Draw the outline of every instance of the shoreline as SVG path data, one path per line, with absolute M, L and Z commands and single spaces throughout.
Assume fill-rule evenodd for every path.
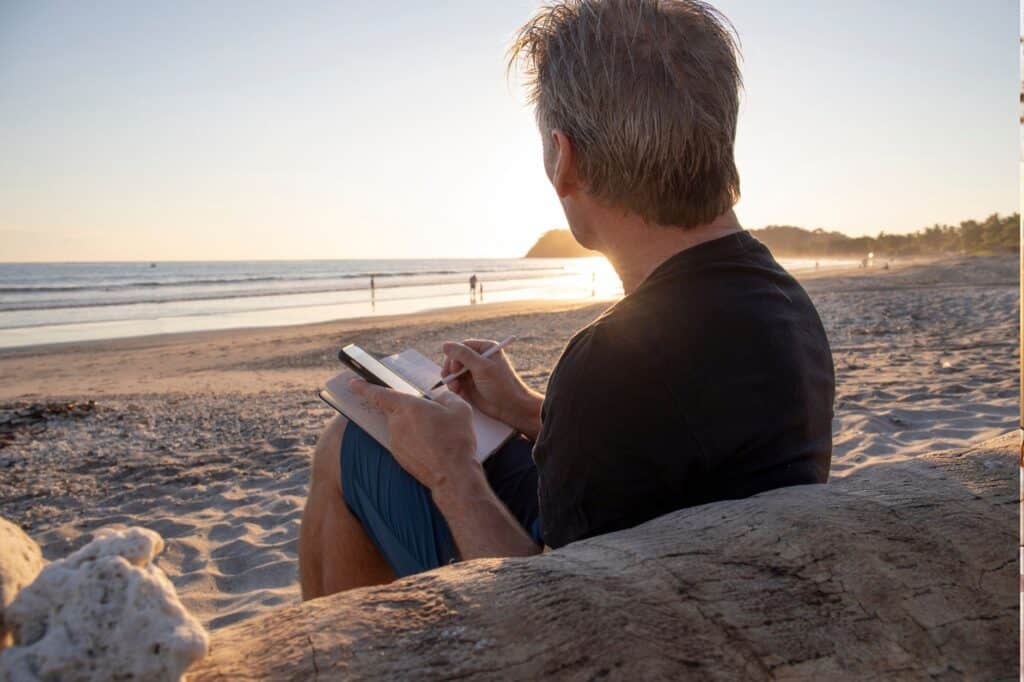
M 421 313 L 467 306 L 466 292 L 452 283 L 433 285 L 409 282 L 392 287 L 378 286 L 379 297 L 373 298 L 372 290 L 327 288 L 295 289 L 194 294 L 181 299 L 139 300 L 81 301 L 53 307 L 48 303 L 39 309 L 15 301 L 10 309 L 0 311 L 4 327 L 0 328 L 0 353 L 22 349 L 35 349 L 96 341 L 108 341 L 196 332 L 246 330 Z M 562 266 L 558 275 L 519 277 L 516 271 L 497 270 L 496 279 L 490 281 L 486 267 L 481 271 L 487 283 L 490 301 L 514 303 L 540 301 L 584 302 L 595 284 L 565 261 L 573 260 L 598 272 L 597 295 L 600 299 L 621 295 L 619 280 L 603 258 L 600 265 L 586 264 L 592 259 L 551 259 Z M 859 269 L 846 260 L 826 260 L 818 270 L 808 258 L 789 262 L 793 275 L 803 279 L 840 274 Z M 165 281 L 164 286 L 192 286 L 200 283 Z M 390 290 L 406 292 L 398 297 L 383 295 Z M 266 273 L 271 280 L 280 278 L 280 274 Z M 533 267 L 536 272 L 547 272 L 550 268 Z M 50 291 L 47 286 L 37 291 Z
M 516 301 L 501 301 L 434 308 L 416 312 L 386 314 L 339 318 L 323 321 L 174 332 L 169 332 L 77 341 L 65 341 L 0 348 L 0 362 L 11 357 L 41 354 L 58 353 L 63 350 L 93 350 L 105 347 L 110 350 L 130 350 L 148 343 L 159 344 L 171 344 L 184 341 L 213 342 L 238 335 L 248 335 L 264 332 L 307 332 L 316 333 L 326 328 L 351 324 L 356 329 L 378 326 L 385 328 L 405 323 L 414 324 L 421 322 L 420 318 L 441 317 L 449 313 L 458 315 L 479 311 L 486 313 L 499 313 L 548 312 L 547 308 L 558 309 L 565 307 L 573 308 L 587 305 L 612 302 L 618 299 L 598 298 L 572 299 L 527 299 Z
M 102 347 L 131 349 L 142 343 L 150 342 L 155 344 L 191 340 L 198 342 L 216 341 L 216 336 L 278 331 L 286 333 L 290 330 L 309 330 L 315 333 L 316 328 L 350 324 L 359 329 L 378 322 L 383 328 L 397 322 L 415 323 L 420 316 L 435 316 L 449 313 L 460 314 L 478 310 L 490 312 L 505 308 L 514 313 L 601 304 L 609 305 L 619 298 L 604 298 L 600 297 L 574 298 L 532 298 L 437 307 L 411 312 L 362 315 L 309 322 L 273 324 L 133 335 L 94 339 L 35 343 L 0 348 L 0 363 L 7 358 L 69 350 L 76 351 Z M 801 282 L 831 277 L 867 276 L 883 272 L 879 267 L 866 269 L 846 266 L 836 266 L 819 269 L 797 269 L 790 273 Z M 902 269 L 957 258 L 949 257 L 907 259 L 892 266 L 888 272 L 895 272 Z
M 325 368 L 319 377 L 295 367 L 279 367 L 247 376 L 243 370 L 231 370 L 218 361 L 228 357 L 263 357 L 287 345 L 288 355 L 318 355 L 320 367 L 339 367 L 334 354 L 344 337 L 370 337 L 397 330 L 403 336 L 435 326 L 442 330 L 466 324 L 480 330 L 476 335 L 484 338 L 499 337 L 512 333 L 500 319 L 565 312 L 577 317 L 576 328 L 582 327 L 619 298 L 587 298 L 573 299 L 534 299 L 468 304 L 409 313 L 381 314 L 306 323 L 176 332 L 125 337 L 40 344 L 0 349 L 0 375 L 10 378 L 0 384 L 0 403 L 115 396 L 152 392 L 229 391 L 246 394 L 270 390 L 314 389 L 331 374 Z M 861 279 L 895 274 L 923 264 L 906 262 L 886 270 L 856 267 L 801 271 L 793 275 L 807 287 L 834 279 Z M 403 350 L 397 345 L 367 348 L 373 352 L 388 353 Z M 441 337 L 436 348 L 418 348 L 427 355 L 439 353 Z
M 86 395 L 93 397 L 114 396 L 161 390 L 174 392 L 199 390 L 250 393 L 271 390 L 288 390 L 305 386 L 313 390 L 319 382 L 329 378 L 331 369 L 322 370 L 317 378 L 296 367 L 274 367 L 274 375 L 282 381 L 274 385 L 263 384 L 217 361 L 232 355 L 243 365 L 245 356 L 262 357 L 287 344 L 287 354 L 306 356 L 313 353 L 319 356 L 319 365 L 342 370 L 334 355 L 344 335 L 363 338 L 411 328 L 422 329 L 434 326 L 444 330 L 456 325 L 486 326 L 490 320 L 593 309 L 593 318 L 616 299 L 587 299 L 577 300 L 536 300 L 477 304 L 420 312 L 269 327 L 198 331 L 33 346 L 0 350 L 0 374 L 11 378 L 0 384 L 0 402 L 74 398 Z M 397 345 L 371 349 L 375 352 L 396 352 L 402 349 Z M 437 348 L 419 348 L 427 355 L 440 350 L 440 341 Z M 217 380 L 196 383 L 197 373 L 204 381 L 217 374 Z M 492 335 L 503 333 L 498 322 Z M 161 367 L 173 364 L 170 374 Z M 74 365 L 61 364 L 63 358 Z

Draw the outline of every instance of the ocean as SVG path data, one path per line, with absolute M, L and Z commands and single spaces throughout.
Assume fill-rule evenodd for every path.
M 190 331 L 299 324 L 346 318 L 406 313 L 471 304 L 469 277 L 477 275 L 479 303 L 532 299 L 611 297 L 621 294 L 621 285 L 604 259 L 583 259 L 337 260 L 299 261 L 11 264 L 0 263 L 0 348 Z
M 479 303 L 535 299 L 606 299 L 622 295 L 621 284 L 604 258 L 571 259 L 486 259 L 356 260 L 115 263 L 0 264 L 0 348 L 204 330 L 287 325 L 366 316 L 399 314 L 471 304 L 469 278 L 475 274 L 482 289 L 476 298 Z M 813 261 L 782 261 L 793 270 L 814 266 Z

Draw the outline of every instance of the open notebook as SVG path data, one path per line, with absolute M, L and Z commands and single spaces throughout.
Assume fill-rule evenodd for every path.
M 375 407 L 367 404 L 364 400 L 349 389 L 348 382 L 357 375 L 350 370 L 346 370 L 327 381 L 319 396 L 328 404 L 347 418 L 361 427 L 376 440 L 385 446 L 389 442 L 387 422 L 384 414 Z M 437 382 L 441 375 L 441 367 L 414 349 L 408 349 L 399 354 L 381 358 L 380 362 L 430 396 L 435 397 L 449 390 L 445 385 L 431 392 L 429 388 Z M 477 444 L 476 459 L 481 462 L 492 454 L 514 435 L 515 431 L 509 426 L 474 409 L 473 414 L 473 423 Z

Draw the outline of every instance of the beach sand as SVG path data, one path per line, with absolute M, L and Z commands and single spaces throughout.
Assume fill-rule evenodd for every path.
M 8 419 L 6 448 L 0 445 L 0 514 L 26 528 L 52 560 L 82 545 L 90 532 L 104 525 L 141 525 L 160 532 L 168 544 L 158 563 L 170 576 L 187 608 L 213 629 L 299 598 L 296 555 L 299 521 L 308 479 L 308 460 L 320 428 L 333 414 L 313 393 L 339 367 L 335 354 L 343 340 L 383 353 L 414 347 L 438 358 L 443 340 L 520 336 L 508 352 L 528 383 L 541 390 L 566 340 L 609 304 L 586 301 L 492 304 L 404 316 L 342 321 L 296 327 L 226 331 L 0 351 L 0 423 Z M 849 476 L 860 468 L 936 450 L 962 448 L 1018 427 L 1018 268 L 1014 256 L 954 259 L 893 268 L 801 275 L 824 320 L 836 358 L 837 388 L 833 476 Z M 27 408 L 32 402 L 95 401 L 70 413 L 36 419 Z

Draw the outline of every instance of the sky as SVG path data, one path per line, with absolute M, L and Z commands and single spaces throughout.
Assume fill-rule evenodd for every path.
M 512 35 L 538 5 L 535 0 L 252 2 L 0 1 L 0 261 L 195 260 L 217 259 L 519 257 L 544 230 L 567 226 L 543 170 L 539 135 L 520 86 L 505 79 L 504 55 Z M 718 0 L 741 36 L 745 82 L 736 150 L 743 196 L 736 210 L 745 227 L 784 224 L 835 229 L 854 235 L 912 231 L 921 227 L 1018 210 L 1018 6 L 1014 0 L 788 1 Z

